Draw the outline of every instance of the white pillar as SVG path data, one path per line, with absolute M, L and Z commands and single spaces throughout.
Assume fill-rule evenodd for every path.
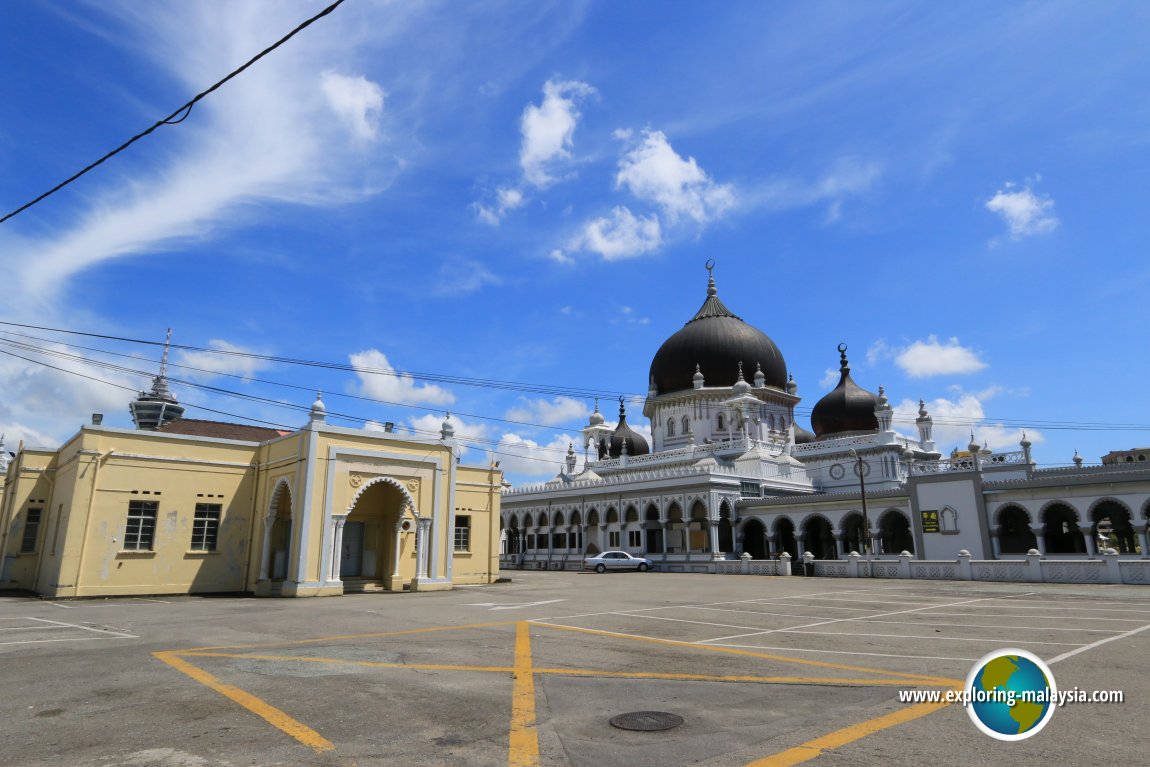
M 331 520 L 332 529 L 333 553 L 331 560 L 331 571 L 329 575 L 329 581 L 340 581 L 340 575 L 342 555 L 342 544 L 344 529 L 347 519 L 346 515 L 341 516 L 333 516 Z
M 1036 547 L 1040 554 L 1044 556 L 1046 555 L 1046 544 L 1044 538 L 1044 526 L 1038 525 L 1040 526 L 1032 526 L 1030 528 L 1036 539 Z
M 719 552 L 718 531 L 717 521 L 711 520 L 707 520 L 709 531 L 710 548 L 712 554 Z
M 995 530 L 990 533 L 994 560 L 1000 558 L 1001 554 L 1001 547 L 998 530 Z
M 1096 545 L 1093 535 L 1092 527 L 1086 526 L 1079 528 L 1082 535 L 1085 540 L 1087 555 L 1091 557 L 1095 556 L 1097 554 Z
M 404 521 L 402 517 L 395 525 L 394 562 L 392 577 L 393 582 L 392 586 L 392 590 L 397 590 L 396 583 L 401 577 L 401 558 L 403 530 Z
M 425 579 L 429 577 L 428 570 L 429 556 L 431 544 L 430 528 L 432 520 L 430 518 L 422 517 L 417 520 L 417 544 L 418 550 L 416 579 Z
M 1143 526 L 1136 528 L 1136 532 L 1139 537 L 1141 548 L 1141 556 L 1144 558 L 1150 557 L 1150 537 L 1147 526 Z
M 275 517 L 273 514 L 269 514 L 265 520 L 264 538 L 260 569 L 259 580 L 269 580 L 269 575 L 271 552 L 271 538 Z

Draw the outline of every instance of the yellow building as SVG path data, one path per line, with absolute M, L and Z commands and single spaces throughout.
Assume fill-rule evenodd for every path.
M 491 583 L 497 579 L 501 477 L 498 468 L 461 466 L 449 419 L 437 439 L 327 425 L 323 404 L 318 398 L 303 429 L 288 431 L 189 419 L 165 422 L 156 430 L 133 430 L 87 425 L 57 450 L 19 448 L 0 478 L 0 588 L 28 590 L 49 597 L 241 592 L 265 596 L 321 596 L 373 590 L 442 590 L 457 584 Z

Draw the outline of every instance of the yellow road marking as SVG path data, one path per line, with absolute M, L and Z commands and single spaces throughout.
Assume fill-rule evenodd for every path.
M 194 680 L 208 687 L 243 707 L 293 738 L 319 752 L 333 750 L 335 746 L 317 732 L 294 719 L 284 712 L 270 705 L 253 695 L 239 688 L 224 683 L 209 673 L 177 657 L 172 652 L 153 652 L 154 657 L 185 674 Z
M 357 634 L 339 635 L 300 640 L 287 640 L 276 642 L 244 644 L 240 645 L 201 647 L 175 651 L 182 654 L 201 651 L 271 647 L 290 646 L 359 639 L 397 636 L 424 633 L 514 625 L 516 621 L 501 621 L 454 626 L 445 626 L 385 632 L 373 632 Z
M 533 674 L 561 675 L 584 677 L 643 679 L 656 679 L 674 681 L 695 681 L 802 685 L 891 686 L 898 685 L 907 686 L 910 682 L 905 679 L 887 679 L 742 675 L 724 675 L 656 672 L 633 672 L 575 668 L 546 668 L 532 667 Z M 271 662 L 294 662 L 345 665 L 372 668 L 385 668 L 423 670 L 467 671 L 491 673 L 515 673 L 516 667 L 500 666 L 479 666 L 440 664 L 401 663 L 307 656 L 274 655 L 204 651 L 176 651 L 171 654 L 183 657 L 204 657 L 255 660 Z
M 516 628 L 515 661 L 508 761 L 509 767 L 536 767 L 539 763 L 539 753 L 538 736 L 535 727 L 536 719 L 534 681 L 532 665 L 529 626 L 528 622 L 518 622 Z
M 549 623 L 540 621 L 532 621 L 535 625 L 548 627 L 556 629 L 665 645 L 698 649 L 727 654 L 764 659 L 817 667 L 883 675 L 917 682 L 950 686 L 963 684 L 963 680 L 953 679 L 827 662 L 808 659 L 788 657 L 734 648 L 706 645 L 678 640 L 672 640 Z
M 794 747 L 750 763 L 745 767 L 790 767 L 820 756 L 826 750 L 843 746 L 880 731 L 931 714 L 952 704 L 939 702 L 918 704 L 869 720 L 857 723 Z

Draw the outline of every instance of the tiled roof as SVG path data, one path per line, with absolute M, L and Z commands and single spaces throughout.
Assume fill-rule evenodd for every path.
M 253 442 L 263 442 L 292 433 L 290 431 L 252 425 L 181 418 L 163 426 L 156 430 L 162 433 Z

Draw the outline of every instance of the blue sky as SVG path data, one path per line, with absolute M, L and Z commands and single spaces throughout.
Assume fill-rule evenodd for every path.
M 0 320 L 160 341 L 169 326 L 179 344 L 399 370 L 643 396 L 653 353 L 703 302 L 709 258 L 724 302 L 776 341 L 800 387 L 800 420 L 837 379 L 837 343 L 847 342 L 855 380 L 873 392 L 881 383 L 902 416 L 925 398 L 944 450 L 976 439 L 1009 450 L 1027 428 L 1039 463 L 1050 465 L 1150 443 L 1150 428 L 1080 428 L 1074 423 L 1150 426 L 1145 387 L 1150 175 L 1150 7 L 1143 3 L 513 3 L 349 1 L 200 103 L 180 125 L 164 127 L 70 186 L 0 226 Z M 0 109 L 0 207 L 11 211 L 169 113 L 325 6 L 320 2 L 103 2 L 0 4 L 0 64 L 9 75 Z M 240 378 L 173 368 L 171 376 L 305 407 L 320 388 L 332 412 L 435 432 L 448 409 L 472 461 L 494 448 L 516 481 L 553 475 L 594 400 L 177 351 L 172 362 Z M 57 444 L 97 411 L 112 425 L 130 425 L 127 391 L 0 354 L 0 428 L 9 443 Z M 46 340 L 0 336 L 82 357 L 65 359 L 1 348 L 134 389 L 148 381 L 97 363 L 155 370 L 155 347 L 21 330 Z M 301 424 L 302 413 L 176 385 L 181 401 L 282 424 Z M 141 357 L 138 362 L 73 348 L 72 343 Z

